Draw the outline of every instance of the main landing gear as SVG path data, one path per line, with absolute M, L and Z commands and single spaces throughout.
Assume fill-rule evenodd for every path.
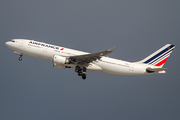
M 82 79 L 86 79 L 86 68 L 85 67 L 81 68 L 80 66 L 76 66 L 75 71 L 79 76 L 82 76 Z
M 22 61 L 22 55 L 19 55 L 21 56 L 17 59 L 20 61 Z

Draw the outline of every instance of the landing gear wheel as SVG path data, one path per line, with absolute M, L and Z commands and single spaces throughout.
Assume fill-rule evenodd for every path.
M 85 81 L 86 77 L 86 67 L 83 67 L 82 63 L 80 64 L 79 62 L 78 66 L 75 67 L 75 71 L 80 77 L 81 75 L 83 80 L 84 79 Z M 80 65 L 80 66 L 79 67 L 79 65 Z
M 78 66 L 76 66 L 75 71 L 77 73 L 79 73 L 80 67 Z
M 20 61 L 22 61 L 22 53 L 18 59 Z
M 19 57 L 19 61 L 22 61 L 22 57 Z
M 83 68 L 83 72 L 86 72 L 86 68 L 84 66 Z
M 86 79 L 86 74 L 82 74 L 82 79 Z

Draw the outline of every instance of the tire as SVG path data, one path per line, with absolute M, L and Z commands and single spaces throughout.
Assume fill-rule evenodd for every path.
M 86 74 L 82 74 L 82 79 L 86 79 Z
M 79 66 L 78 66 L 75 67 L 75 72 L 80 73 L 78 72 L 80 68 Z
M 19 61 L 22 61 L 22 57 L 19 57 Z
M 86 68 L 84 66 L 83 68 L 83 72 L 86 72 Z

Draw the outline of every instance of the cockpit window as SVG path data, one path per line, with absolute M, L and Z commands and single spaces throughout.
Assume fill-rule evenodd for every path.
M 11 42 L 15 42 L 13 39 Z

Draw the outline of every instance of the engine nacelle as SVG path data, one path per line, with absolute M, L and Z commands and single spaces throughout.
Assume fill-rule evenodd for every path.
M 66 58 L 61 56 L 55 55 L 53 57 L 53 62 L 52 60 L 53 64 L 53 67 L 60 68 L 66 68 L 65 64 L 68 64 L 69 62 L 70 61 Z

